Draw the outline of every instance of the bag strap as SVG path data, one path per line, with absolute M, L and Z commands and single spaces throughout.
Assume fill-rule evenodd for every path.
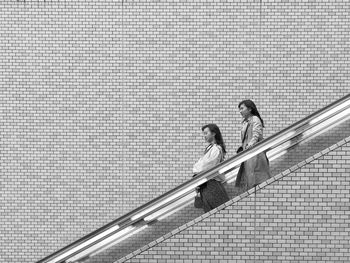
M 213 146 L 213 144 L 209 144 L 206 148 L 204 152 L 204 156 Z
M 250 125 L 250 124 L 248 121 L 247 124 L 244 134 L 242 138 L 242 143 L 243 143 L 245 138 L 247 134 L 247 131 Z

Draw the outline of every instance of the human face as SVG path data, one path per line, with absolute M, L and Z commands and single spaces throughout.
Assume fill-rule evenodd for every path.
M 251 116 L 251 109 L 246 107 L 247 106 L 243 103 L 242 103 L 239 108 L 239 111 L 243 118 L 246 119 Z
M 215 133 L 212 133 L 208 127 L 206 127 L 203 131 L 203 135 L 206 142 L 211 143 L 215 140 Z

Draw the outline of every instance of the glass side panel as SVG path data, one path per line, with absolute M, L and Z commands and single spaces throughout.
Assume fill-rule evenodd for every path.
M 142 231 L 138 232 L 115 245 L 109 248 L 104 250 L 90 258 L 86 258 L 84 262 L 92 263 L 109 262 L 114 262 L 120 258 L 146 245 L 164 235 L 194 219 L 204 213 L 201 209 L 197 209 L 193 207 L 193 202 L 190 202 L 187 206 L 181 207 L 176 212 L 161 220 L 156 220 L 150 223 L 146 226 L 141 222 Z M 336 123 L 332 126 L 327 125 L 317 134 L 311 138 L 303 141 L 304 135 L 297 136 L 290 141 L 290 145 L 284 154 L 273 160 L 270 163 L 271 172 L 273 176 L 284 171 L 302 161 L 347 137 L 350 133 L 350 119 L 347 117 Z M 225 185 L 231 198 L 240 193 L 234 186 L 234 182 Z

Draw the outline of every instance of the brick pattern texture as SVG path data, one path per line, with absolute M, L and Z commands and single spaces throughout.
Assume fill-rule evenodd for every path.
M 251 191 L 242 198 L 238 196 L 238 201 L 233 200 L 227 204 L 210 212 L 170 233 L 152 244 L 139 254 L 131 255 L 117 262 L 149 263 L 154 262 L 345 262 L 349 262 L 350 256 L 350 180 L 349 176 L 350 170 L 350 136 L 347 139 L 301 163 L 290 170 L 275 177 L 260 185 L 261 189 Z
M 229 157 L 233 155 L 239 144 L 240 117 L 236 107 L 240 100 L 250 98 L 255 101 L 266 123 L 265 138 L 350 92 L 350 66 L 349 22 L 350 8 L 348 0 L 298 1 L 264 1 L 260 9 L 258 0 L 237 1 L 179 0 L 154 1 L 150 0 L 125 1 L 117 0 L 75 0 L 27 1 L 3 0 L 0 4 L 0 168 L 1 177 L 0 262 L 33 262 L 72 242 L 190 178 L 193 163 L 199 158 L 205 146 L 199 127 L 212 121 L 220 126 L 227 145 Z
M 165 235 L 169 235 L 170 231 L 172 233 L 181 226 L 198 219 L 203 213 L 203 209 L 193 209 L 193 203 L 180 211 L 170 216 L 165 219 L 149 225 L 147 229 L 127 239 L 89 259 L 85 263 L 113 262 L 117 259 L 124 257 L 134 252 L 143 247 L 148 246 Z M 291 171 L 292 166 L 294 170 L 305 165 L 306 161 L 309 162 L 315 158 L 318 158 L 322 155 L 328 152 L 336 146 L 338 142 L 349 135 L 350 127 L 350 120 L 344 122 L 340 123 L 335 127 L 327 131 L 308 141 L 300 143 L 289 149 L 287 153 L 277 159 L 270 161 L 270 169 L 273 175 L 279 179 L 281 175 L 285 175 Z M 230 198 L 234 199 L 240 194 L 234 186 L 234 183 L 226 184 L 225 185 Z

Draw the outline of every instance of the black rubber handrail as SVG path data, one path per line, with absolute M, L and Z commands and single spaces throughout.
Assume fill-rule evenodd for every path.
M 197 176 L 185 182 L 171 190 L 143 205 L 124 215 L 87 235 L 46 257 L 37 262 L 38 263 L 57 262 L 55 263 L 63 262 L 69 258 L 100 242 L 104 239 L 112 235 L 128 226 L 139 223 L 139 221 L 143 221 L 143 217 L 155 212 L 167 205 L 165 204 L 159 207 L 154 211 L 150 211 L 143 216 L 135 220 L 131 220 L 132 217 L 178 193 L 183 190 L 192 186 L 193 190 L 204 179 L 209 180 L 217 176 L 219 171 L 229 165 L 235 162 L 243 162 L 247 156 L 258 154 L 263 151 L 267 151 L 268 149 L 264 149 L 268 145 L 291 132 L 295 131 L 296 133 L 293 137 L 294 137 L 303 132 L 303 128 L 308 129 L 310 128 L 310 121 L 340 105 L 349 100 L 350 100 L 350 93 L 342 98 L 315 112 L 310 115 L 275 134 L 260 142 L 250 149 L 242 152 L 228 159 L 211 169 L 201 173 Z M 57 261 L 55 259 L 79 246 L 98 235 L 102 234 L 111 228 L 118 225 L 121 228 L 106 235 L 100 240 L 98 240 L 88 245 L 87 248 L 83 248 Z M 284 141 L 276 143 L 268 148 L 270 149 L 279 145 L 291 139 L 290 138 Z M 180 199 L 183 195 L 176 198 Z M 226 173 L 230 170 L 228 170 L 223 173 Z

